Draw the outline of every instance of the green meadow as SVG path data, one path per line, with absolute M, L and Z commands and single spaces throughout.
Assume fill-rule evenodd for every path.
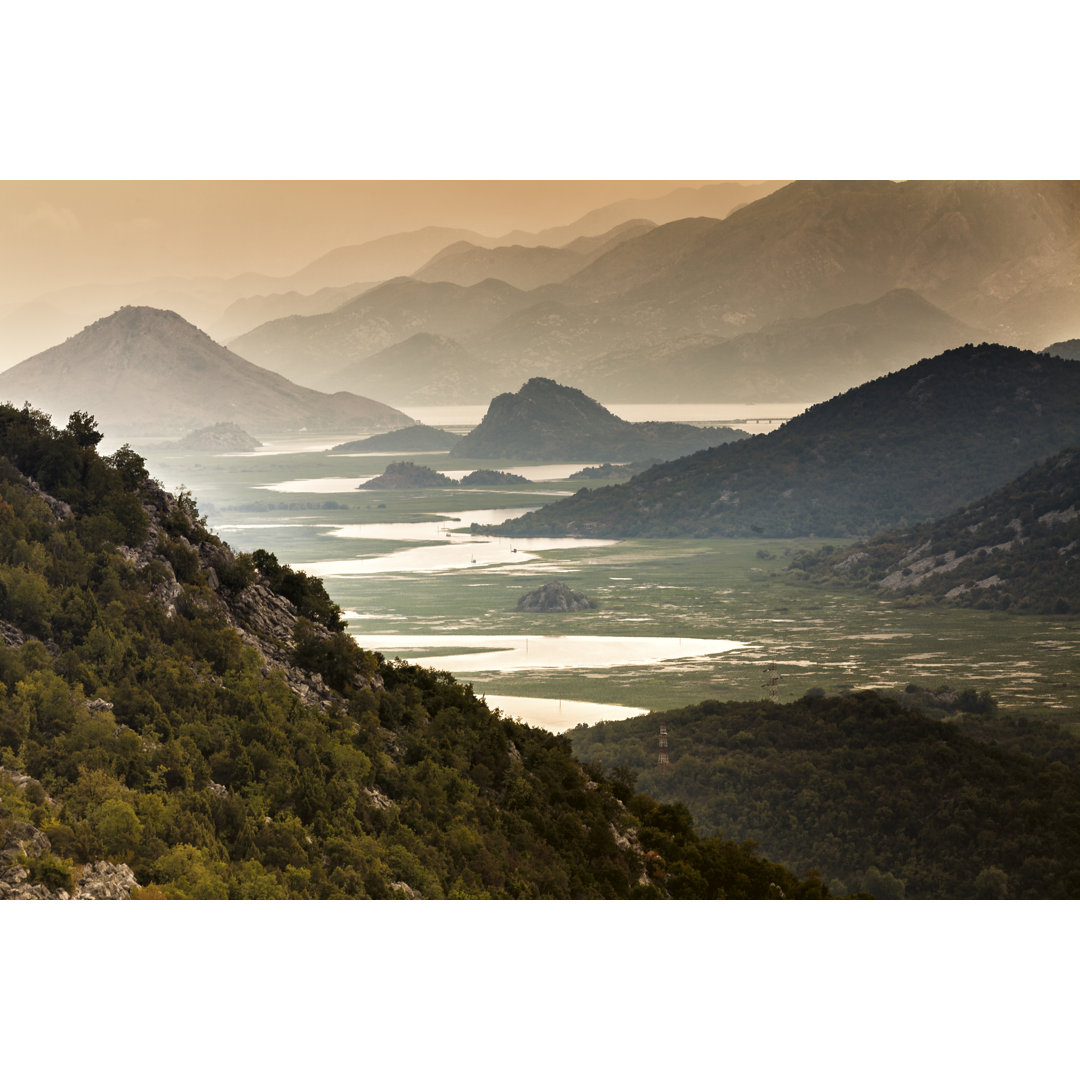
M 627 540 L 611 546 L 547 551 L 528 563 L 504 567 L 467 567 L 445 572 L 327 576 L 327 591 L 350 616 L 350 630 L 362 633 L 569 635 L 723 638 L 745 643 L 745 648 L 711 657 L 621 668 L 469 673 L 460 677 L 481 692 L 611 702 L 653 709 L 673 708 L 706 699 L 797 698 L 814 687 L 832 693 L 855 689 L 947 684 L 989 691 L 1002 705 L 1061 718 L 1080 709 L 1080 623 L 1074 618 L 907 606 L 899 601 L 798 583 L 784 569 L 794 551 L 845 540 L 810 538 L 803 540 Z M 153 473 L 174 490 L 182 484 L 192 490 L 214 529 L 239 551 L 264 547 L 293 564 L 393 553 L 419 542 L 327 536 L 335 526 L 432 521 L 431 543 L 439 543 L 436 520 L 475 510 L 537 506 L 584 483 L 553 481 L 505 491 L 468 489 L 281 493 L 261 487 L 291 479 L 377 474 L 404 454 L 360 458 L 313 452 L 253 456 L 173 455 L 145 451 Z M 601 605 L 598 611 L 567 614 L 523 614 L 513 610 L 519 595 L 554 577 L 563 579 Z M 511 470 L 522 462 L 458 462 L 430 454 L 415 459 L 439 470 L 487 467 Z M 431 660 L 462 649 L 401 652 L 403 659 Z

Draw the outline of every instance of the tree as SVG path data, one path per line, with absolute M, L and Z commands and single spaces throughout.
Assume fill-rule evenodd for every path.
M 1008 892 L 1008 875 L 1000 868 L 993 866 L 983 869 L 975 879 L 975 894 L 977 899 L 988 899 L 997 900 L 1006 899 Z
M 66 432 L 73 437 L 77 445 L 82 448 L 89 448 L 94 447 L 104 438 L 103 433 L 97 430 L 97 422 L 90 413 L 76 411 L 71 414 L 66 427 Z
M 106 463 L 112 466 L 120 476 L 127 490 L 134 491 L 149 478 L 149 474 L 145 467 L 145 459 L 125 443 L 112 455 L 105 459 Z
M 120 797 L 107 800 L 91 814 L 91 822 L 106 854 L 115 858 L 130 859 L 141 838 L 143 830 L 134 808 Z

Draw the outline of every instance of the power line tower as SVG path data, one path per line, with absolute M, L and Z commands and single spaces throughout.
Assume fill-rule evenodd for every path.
M 658 766 L 669 766 L 667 734 L 666 723 L 661 722 L 659 737 L 659 743 Z
M 771 661 L 768 666 L 767 670 L 769 675 L 767 682 L 761 685 L 769 687 L 769 699 L 771 703 L 778 703 L 778 686 L 779 678 L 775 661 Z

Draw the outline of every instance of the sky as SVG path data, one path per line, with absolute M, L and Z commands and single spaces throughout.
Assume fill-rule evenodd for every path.
M 125 282 L 159 276 L 233 276 L 247 271 L 285 277 L 333 248 L 434 225 L 461 227 L 496 237 L 517 228 L 531 231 L 567 224 L 596 207 L 627 198 L 652 198 L 681 186 L 701 186 L 703 181 L 653 180 L 395 180 L 0 180 L 0 303 L 24 302 L 54 289 L 90 282 Z
M 297 5 L 200 0 L 156 7 L 132 0 L 60 1 L 5 10 L 0 99 L 5 102 L 0 180 L 426 180 L 688 177 L 1028 178 L 1077 176 L 1074 73 L 1063 5 L 1045 0 L 1016 5 L 929 0 L 877 6 L 846 0 L 751 5 L 585 0 L 340 5 L 323 0 Z M 233 912 L 253 938 L 247 953 L 220 932 L 221 911 L 87 914 L 64 935 L 49 905 L 18 915 L 29 926 L 19 1029 L 52 1037 L 37 1003 L 55 998 L 55 971 L 75 954 L 116 957 L 94 971 L 101 993 L 61 1020 L 88 1046 L 108 1025 L 121 994 L 142 1049 L 170 1076 L 190 1071 L 188 1055 L 160 1056 L 160 1022 L 222 986 L 229 997 L 210 1001 L 246 1038 L 234 1041 L 248 1067 L 255 1042 L 273 1052 L 267 1068 L 334 1068 L 332 1031 L 353 1032 L 358 1012 L 370 1015 L 395 1051 L 446 1012 L 461 1025 L 434 1029 L 451 1058 L 475 1012 L 484 1016 L 477 1052 L 532 1077 L 566 1067 L 609 1073 L 624 1065 L 708 1069 L 720 1030 L 726 1066 L 741 1049 L 761 1076 L 778 1029 L 801 1070 L 815 1077 L 874 1067 L 892 1077 L 919 1067 L 987 1076 L 1058 1072 L 1048 1057 L 1070 1030 L 1059 976 L 1075 958 L 1068 907 L 1011 905 L 1009 916 L 968 905 L 882 905 L 835 905 L 799 917 L 785 905 L 736 910 L 712 905 L 596 910 L 577 905 L 513 908 L 370 911 L 254 908 Z M 228 209 L 211 212 L 198 188 L 166 190 L 178 225 L 167 229 L 148 190 L 116 185 L 102 197 L 42 183 L 0 191 L 0 287 L 26 297 L 48 282 L 152 271 L 166 256 L 177 273 L 193 273 L 212 250 L 217 265 L 285 274 L 332 246 L 327 235 L 416 226 L 415 210 L 382 198 L 376 221 L 327 198 L 298 200 L 309 248 L 285 246 L 259 192 L 237 186 Z M 131 968 L 116 943 L 135 935 L 174 942 L 149 994 L 130 995 Z M 485 231 L 503 219 L 505 189 L 488 188 L 481 199 L 440 198 L 436 210 Z M 272 956 L 279 995 L 242 975 L 262 956 Z M 574 216 L 569 188 L 558 206 L 534 204 L 538 226 Z M 654 1006 L 665 1016 L 652 1036 L 637 1036 L 635 1019 Z M 364 944 L 356 976 L 339 943 Z M 221 1048 L 194 1041 L 187 1049 L 219 1059 Z M 400 951 L 425 926 L 421 953 Z M 468 955 L 446 951 L 449 942 L 468 942 Z

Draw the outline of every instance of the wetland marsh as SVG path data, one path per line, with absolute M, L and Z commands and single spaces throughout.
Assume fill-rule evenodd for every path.
M 353 433 L 333 437 L 278 439 L 260 451 L 241 455 L 179 453 L 140 444 L 151 472 L 173 491 L 183 485 L 193 492 L 211 528 L 237 550 L 267 549 L 295 567 L 321 576 L 361 646 L 450 670 L 491 698 L 536 699 L 640 710 L 673 708 L 707 699 L 766 698 L 774 671 L 779 700 L 792 700 L 817 687 L 826 691 L 948 684 L 989 691 L 1002 704 L 1050 715 L 1080 708 L 1080 636 L 1076 619 L 945 608 L 914 608 L 892 599 L 802 584 L 783 570 L 795 550 L 845 542 L 831 537 L 796 540 L 532 540 L 473 537 L 467 527 L 522 513 L 586 484 L 565 479 L 581 465 L 544 466 L 544 480 L 516 489 L 355 490 L 361 480 L 412 454 L 345 457 L 328 449 Z M 597 602 L 600 610 L 563 614 L 515 612 L 517 597 L 550 579 L 562 579 Z M 492 467 L 523 474 L 530 463 L 452 460 L 453 471 Z M 440 454 L 425 454 L 422 461 L 440 471 Z M 541 640 L 550 659 L 541 663 Z M 526 639 L 531 663 L 522 657 Z

